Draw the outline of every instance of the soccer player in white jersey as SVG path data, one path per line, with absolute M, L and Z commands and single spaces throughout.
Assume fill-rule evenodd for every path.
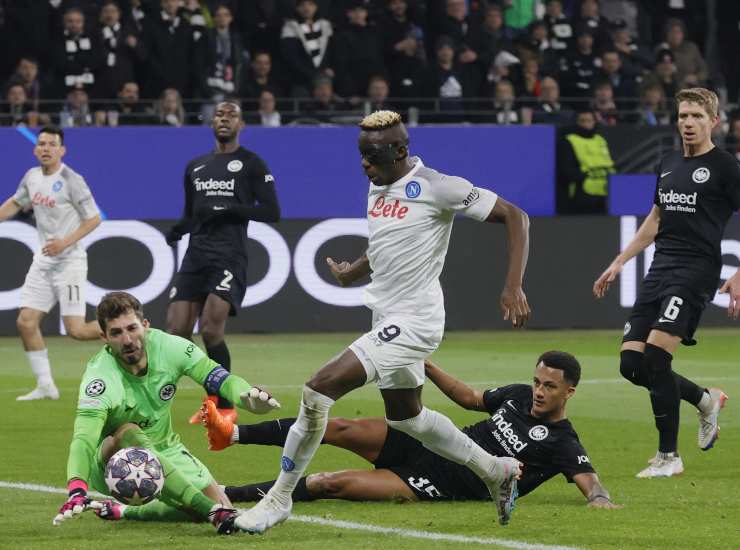
M 498 510 L 499 523 L 508 523 L 516 493 L 516 479 L 521 475 L 520 464 L 514 457 L 492 457 L 447 418 L 423 406 L 420 398 L 424 381 L 424 361 L 439 345 L 443 336 L 445 317 L 443 293 L 439 281 L 456 212 L 478 220 L 507 225 L 509 266 L 500 302 L 504 317 L 515 326 L 522 326 L 531 313 L 521 284 L 528 256 L 528 217 L 523 211 L 488 190 L 473 186 L 469 181 L 425 167 L 420 158 L 409 157 L 408 136 L 399 114 L 381 110 L 362 119 L 359 143 L 362 166 L 371 183 L 368 198 L 369 239 L 367 253 L 353 263 L 327 261 L 336 279 L 344 286 L 370 273 L 372 279 L 366 291 L 366 303 L 373 311 L 373 328 L 328 363 L 304 385 L 300 412 L 286 439 L 278 480 L 258 504 L 238 517 L 234 525 L 250 533 L 261 533 L 289 517 L 292 505 L 291 495 L 322 440 L 327 425 L 329 410 L 337 399 L 368 382 L 375 382 L 383 397 L 388 425 L 419 440 L 426 448 L 454 462 L 468 466 L 485 483 Z
M 66 331 L 73 339 L 90 340 L 99 338 L 99 328 L 95 322 L 85 323 L 85 286 L 87 278 L 87 256 L 79 241 L 101 223 L 99 211 L 85 179 L 61 162 L 65 152 L 63 130 L 49 126 L 41 129 L 34 150 L 40 166 L 30 169 L 23 177 L 16 192 L 0 206 L 0 221 L 11 218 L 23 209 L 33 209 L 39 236 L 40 248 L 36 252 L 22 288 L 17 325 L 31 369 L 37 378 L 36 388 L 27 394 L 19 396 L 16 400 L 58 399 L 59 393 L 53 381 L 46 347 L 40 328 L 41 319 L 58 303 Z

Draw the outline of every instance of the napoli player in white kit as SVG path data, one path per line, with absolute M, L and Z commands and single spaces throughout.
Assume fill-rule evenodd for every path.
M 85 299 L 84 292 L 87 279 L 87 256 L 79 241 L 101 223 L 99 211 L 85 179 L 61 162 L 65 152 L 63 130 L 53 127 L 43 127 L 39 133 L 34 152 L 40 165 L 30 169 L 24 176 L 15 194 L 0 205 L 0 221 L 13 217 L 23 209 L 33 209 L 36 221 L 40 244 L 22 287 L 17 325 L 31 369 L 37 378 L 37 387 L 29 393 L 16 397 L 20 402 L 41 399 L 58 399 L 59 393 L 53 381 L 46 346 L 40 330 L 40 322 L 58 301 L 67 334 L 80 341 L 100 338 L 100 331 L 96 322 L 85 323 Z
M 388 425 L 419 440 L 426 448 L 454 462 L 468 466 L 487 486 L 497 509 L 500 524 L 508 523 L 516 494 L 516 479 L 521 475 L 520 464 L 515 458 L 491 456 L 444 416 L 423 406 L 421 400 L 424 377 L 424 360 L 440 345 L 445 321 L 444 300 L 439 278 L 444 264 L 454 217 L 457 212 L 477 220 L 506 224 L 509 255 L 508 271 L 500 302 L 504 317 L 520 327 L 531 314 L 521 285 L 528 256 L 528 217 L 524 212 L 486 189 L 478 188 L 463 178 L 442 174 L 425 166 L 418 157 L 409 157 L 407 132 L 398 113 L 379 111 L 367 116 L 360 125 L 359 147 L 363 168 L 371 182 L 368 199 L 369 239 L 367 253 L 351 264 L 326 259 L 336 279 L 344 286 L 371 273 L 372 280 L 366 291 L 366 303 L 373 311 L 373 328 L 324 366 L 304 385 L 300 412 L 286 439 L 278 480 L 258 504 L 238 517 L 234 525 L 250 533 L 261 533 L 289 517 L 292 505 L 291 494 L 323 439 L 331 406 L 343 395 L 370 382 L 376 383 L 383 397 Z

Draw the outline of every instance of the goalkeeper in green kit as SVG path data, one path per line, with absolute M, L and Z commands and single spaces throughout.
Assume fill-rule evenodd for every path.
M 141 303 L 133 296 L 124 292 L 113 292 L 105 295 L 97 308 L 97 317 L 106 346 L 89 361 L 82 379 L 67 469 L 69 497 L 54 519 L 56 525 L 91 508 L 103 519 L 211 521 L 220 534 L 232 534 L 237 513 L 206 467 L 188 451 L 172 428 L 170 410 L 179 379 L 186 375 L 206 388 L 209 394 L 221 396 L 254 413 L 263 414 L 280 407 L 279 403 L 259 388 L 252 388 L 246 381 L 222 368 L 190 341 L 149 327 L 149 322 L 144 318 Z M 161 462 L 165 476 L 165 483 L 158 500 L 139 506 L 126 506 L 113 501 L 94 501 L 87 497 L 88 488 L 110 494 L 104 479 L 106 462 L 117 450 L 128 447 L 142 447 L 154 452 Z

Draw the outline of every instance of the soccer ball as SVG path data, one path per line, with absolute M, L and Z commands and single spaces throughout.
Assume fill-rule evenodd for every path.
M 122 503 L 130 505 L 139 505 L 147 503 L 158 497 L 164 485 L 164 475 L 161 463 L 155 454 L 144 448 L 131 447 L 122 449 L 115 453 L 108 462 L 105 471 L 105 480 L 112 496 Z

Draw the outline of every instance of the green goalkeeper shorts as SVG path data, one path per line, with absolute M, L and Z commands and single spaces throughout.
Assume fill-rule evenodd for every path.
M 156 451 L 157 455 L 161 455 L 166 459 L 196 488 L 201 491 L 213 483 L 214 479 L 208 469 L 199 459 L 192 455 L 182 443 L 180 443 L 161 451 Z M 110 492 L 105 481 L 105 464 L 102 458 L 102 441 L 96 452 L 96 463 L 91 473 L 90 488 L 109 496 Z M 160 499 L 165 501 L 168 499 Z

